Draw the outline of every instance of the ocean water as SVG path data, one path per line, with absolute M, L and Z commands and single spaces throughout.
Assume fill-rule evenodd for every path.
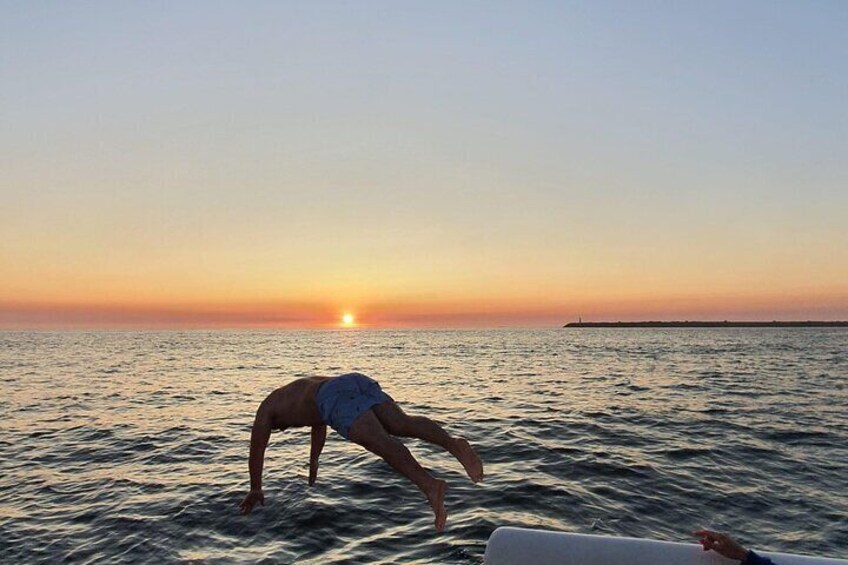
M 848 331 L 837 329 L 766 329 L 381 331 L 0 332 L 0 562 L 101 562 L 436 563 L 481 563 L 488 535 L 499 525 L 508 525 L 686 541 L 691 530 L 705 526 L 730 532 L 754 548 L 848 557 Z M 266 458 L 265 505 L 245 518 L 236 509 L 248 486 L 247 459 L 250 427 L 257 404 L 275 388 L 298 376 L 356 371 L 370 374 L 411 414 L 426 414 L 476 445 L 487 469 L 483 483 L 474 486 L 450 456 L 418 440 L 404 440 L 423 465 L 449 482 L 447 531 L 436 535 L 424 496 L 375 456 L 330 432 L 315 487 L 307 487 L 309 429 L 273 434 Z

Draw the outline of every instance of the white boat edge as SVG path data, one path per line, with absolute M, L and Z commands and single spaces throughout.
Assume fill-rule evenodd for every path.
M 708 565 L 731 565 L 740 563 L 721 556 L 712 551 L 705 552 L 700 545 L 647 539 L 561 532 L 506 526 L 496 528 L 489 538 L 484 557 L 484 565 Z M 776 565 L 848 565 L 848 560 L 842 559 L 760 551 L 754 548 L 758 554 L 772 559 Z

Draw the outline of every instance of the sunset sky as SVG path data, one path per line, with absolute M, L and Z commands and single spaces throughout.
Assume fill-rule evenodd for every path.
M 339 327 L 346 312 L 362 327 L 549 326 L 577 320 L 696 319 L 848 319 L 848 1 L 758 2 L 137 2 L 0 2 L 0 327 Z

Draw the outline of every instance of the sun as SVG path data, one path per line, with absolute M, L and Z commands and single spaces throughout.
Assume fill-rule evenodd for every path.
M 342 317 L 342 325 L 346 327 L 351 327 L 355 324 L 355 320 L 354 316 L 350 313 L 344 313 Z

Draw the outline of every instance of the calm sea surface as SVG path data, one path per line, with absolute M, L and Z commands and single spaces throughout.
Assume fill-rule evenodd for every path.
M 501 524 L 584 532 L 689 541 L 689 531 L 704 526 L 730 531 L 755 548 L 848 557 L 848 331 L 839 329 L 561 330 L 420 331 L 0 332 L 0 559 L 4 562 L 171 562 L 175 561 L 317 563 L 365 562 L 480 563 L 488 535 Z M 330 432 L 315 488 L 307 486 L 309 429 L 273 434 L 265 464 L 266 505 L 244 518 L 236 510 L 248 487 L 247 458 L 250 428 L 257 404 L 275 388 L 298 376 L 356 371 L 369 373 L 411 414 L 427 414 L 476 445 L 486 465 L 485 482 L 474 486 L 450 456 L 420 441 L 405 440 L 415 456 L 436 475 L 449 481 L 447 532 L 437 536 L 425 498 L 381 460 Z

